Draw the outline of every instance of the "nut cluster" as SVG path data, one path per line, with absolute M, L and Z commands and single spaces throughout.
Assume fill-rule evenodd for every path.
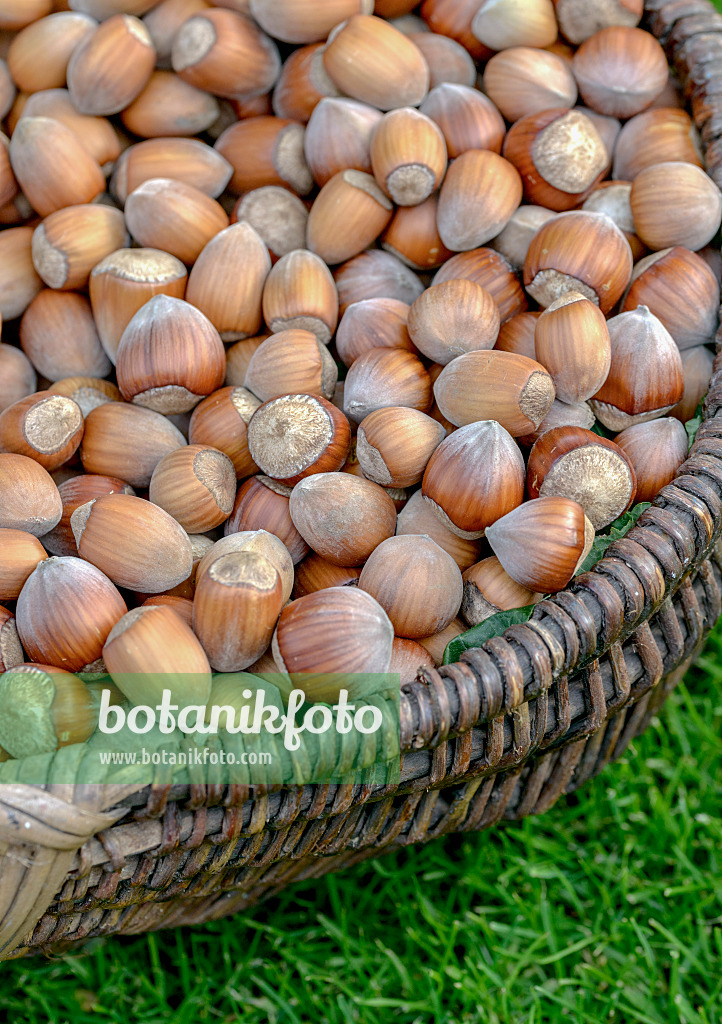
M 325 0 L 0 0 L 0 454 L 0 719 L 0 742 L 14 758 L 82 740 L 92 733 L 95 696 L 75 673 L 105 668 L 119 688 L 118 700 L 147 704 L 173 673 L 176 702 L 207 703 L 213 672 L 276 672 L 314 700 L 333 701 L 343 676 L 393 671 L 406 683 L 466 627 L 566 587 L 585 560 L 595 535 L 637 502 L 651 500 L 687 457 L 685 426 L 707 389 L 718 321 L 722 259 L 709 247 L 722 222 L 722 195 L 704 169 L 699 141 L 658 42 L 639 27 L 641 0 Z

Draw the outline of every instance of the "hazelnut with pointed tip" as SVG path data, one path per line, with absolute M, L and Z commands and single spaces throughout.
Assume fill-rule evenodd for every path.
M 565 588 L 591 548 L 594 538 L 594 528 L 584 513 L 582 506 L 572 499 L 561 496 L 538 497 L 520 505 L 487 529 L 486 538 L 505 571 L 521 586 L 538 593 L 553 593 Z

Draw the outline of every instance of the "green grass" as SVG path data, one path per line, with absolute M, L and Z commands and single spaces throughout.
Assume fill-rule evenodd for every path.
M 720 1024 L 722 1017 L 722 628 L 717 629 L 700 661 L 648 730 L 616 765 L 544 816 L 506 825 L 495 832 L 453 837 L 364 864 L 347 872 L 291 888 L 274 901 L 221 923 L 138 938 L 97 940 L 79 955 L 13 962 L 0 969 L 0 1006 L 12 1024 L 109 1022 L 151 1024 L 242 1021 L 246 1024 L 330 1024 L 396 1022 L 535 1024 L 568 1020 L 576 1024 Z

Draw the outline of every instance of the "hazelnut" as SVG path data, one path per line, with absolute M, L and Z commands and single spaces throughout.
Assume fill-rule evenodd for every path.
M 609 156 L 603 141 L 593 122 L 582 111 L 560 108 L 527 115 L 516 122 L 508 132 L 503 149 L 504 157 L 513 164 L 521 176 L 527 201 L 556 211 L 565 211 L 579 205 L 600 180 L 608 166 Z
M 670 333 L 682 351 L 701 344 L 713 338 L 718 326 L 720 293 L 719 284 L 713 272 L 700 255 L 678 245 L 647 256 L 635 265 L 622 307 L 622 312 L 633 310 L 642 305 L 647 306 Z
M 200 533 L 211 530 L 223 523 L 232 512 L 236 491 L 236 474 L 231 460 L 222 452 L 208 445 L 192 444 L 168 453 L 159 461 L 153 472 L 149 486 L 149 500 L 170 514 L 188 533 Z
M 40 116 L 23 116 L 11 136 L 10 157 L 14 174 L 23 192 L 34 209 L 43 217 L 68 206 L 90 203 L 105 190 L 105 178 L 98 163 L 73 131 L 60 121 Z
M 557 35 L 557 25 L 551 0 L 482 0 L 471 26 L 473 34 L 486 46 L 493 50 L 503 50 L 516 46 L 525 46 L 542 48 L 555 42 Z
M 547 369 L 552 377 L 557 399 L 572 404 L 587 400 L 594 395 L 605 382 L 611 365 L 611 346 L 605 316 L 593 302 L 579 293 L 567 292 L 548 306 L 535 323 L 535 351 L 538 362 Z
M 396 299 L 379 297 L 361 300 L 353 303 L 347 307 L 337 329 L 335 343 L 337 354 L 347 367 L 351 366 L 356 359 L 373 348 L 403 349 L 413 353 L 417 352 L 407 330 L 407 321 L 410 306 Z
M 149 409 L 120 402 L 107 402 L 88 412 L 80 452 L 81 460 L 86 473 L 114 477 L 125 481 L 133 487 L 147 487 L 157 464 L 168 453 L 185 446 L 185 439 L 178 429 L 164 416 Z
M 688 455 L 688 439 L 686 431 L 678 418 L 664 417 L 649 422 L 639 423 L 628 427 L 615 437 L 615 443 L 628 459 L 633 467 L 637 476 L 637 501 L 653 501 L 661 488 L 672 481 Z
M 586 0 L 554 0 L 556 17 L 561 31 L 570 43 L 578 45 L 600 30 L 616 25 L 634 27 L 640 22 L 644 7 L 643 0 L 611 0 L 603 4 L 591 4 Z
M 0 528 L 0 600 L 7 601 L 16 600 L 27 579 L 41 561 L 47 558 L 46 551 L 36 536 L 23 530 L 16 529 Z
M 337 367 L 327 348 L 309 331 L 294 328 L 280 331 L 263 341 L 250 358 L 245 377 L 245 387 L 262 402 L 289 393 L 316 394 L 329 399 L 333 394 L 338 375 Z
M 448 170 L 440 191 L 437 217 L 438 231 L 443 242 L 451 251 L 468 250 L 483 245 L 503 229 L 521 202 L 522 194 L 522 182 L 517 170 L 510 162 L 490 151 L 468 150 L 455 159 Z
M 562 495 L 578 502 L 597 531 L 611 524 L 633 504 L 637 490 L 635 468 L 628 456 L 616 444 L 586 429 L 572 426 L 561 426 L 545 431 L 535 443 L 530 452 L 527 469 L 527 488 L 530 499 L 548 495 Z
M 372 412 L 361 421 L 358 428 L 356 446 L 356 456 L 365 476 L 384 487 L 409 487 L 421 482 L 428 461 L 445 437 L 445 428 L 438 422 L 419 410 L 402 407 L 386 407 Z
M 484 91 L 494 103 L 507 121 L 514 122 L 524 117 L 553 109 L 574 107 L 577 96 L 577 87 L 570 68 L 562 58 L 547 51 L 525 46 L 516 46 L 495 54 L 486 64 L 483 77 Z
M 292 684 L 303 689 L 308 700 L 334 703 L 341 688 L 346 689 L 351 700 L 364 696 L 373 686 L 373 674 L 388 672 L 392 653 L 393 627 L 385 611 L 371 595 L 357 588 L 335 587 L 310 594 L 293 601 L 282 610 L 272 643 L 273 656 L 279 671 L 288 676 Z M 336 638 L 333 644 L 328 643 L 329 636 Z
M 631 181 L 645 168 L 661 163 L 680 161 L 703 167 L 699 135 L 689 115 L 685 110 L 669 108 L 647 110 L 628 120 L 620 132 L 615 146 L 613 173 L 615 178 Z
M 286 485 L 262 475 L 258 475 L 250 478 L 239 487 L 231 516 L 224 526 L 225 536 L 243 532 L 263 530 L 274 535 L 282 541 L 288 550 L 295 565 L 308 554 L 309 549 L 303 538 L 293 523 L 289 510 L 289 501 L 292 489 Z
M 368 14 L 375 8 L 372 0 L 329 0 L 320 5 L 316 0 L 250 0 L 249 12 L 260 26 L 274 38 L 287 43 L 309 43 L 325 39 L 333 27 L 356 14 Z
M 432 89 L 420 107 L 421 112 L 437 123 L 445 139 L 449 158 L 454 159 L 469 150 L 486 150 L 500 154 L 505 133 L 504 120 L 493 102 L 481 92 L 468 86 L 451 83 L 444 83 Z
M 208 657 L 211 667 L 221 672 L 236 672 L 248 667 L 264 654 L 270 645 L 276 623 L 282 607 L 282 588 L 279 574 L 269 560 L 262 555 L 248 550 L 242 550 L 222 555 L 212 561 L 198 582 L 193 605 L 193 627 Z
M 372 176 L 363 172 L 351 169 L 338 172 L 322 188 L 312 205 L 307 226 L 307 247 L 329 265 L 339 264 L 360 253 L 375 241 L 390 221 L 394 206 L 381 190 Z M 338 225 L 341 221 L 344 225 L 344 232 L 338 232 Z
M 531 241 L 524 267 L 524 283 L 528 293 L 544 308 L 569 291 L 578 292 L 597 304 L 603 313 L 609 313 L 622 295 L 630 279 L 632 270 L 632 256 L 628 241 L 614 222 L 607 215 L 580 211 L 571 211 L 560 214 L 542 226 Z
M 408 331 L 415 345 L 427 357 L 444 366 L 457 356 L 473 351 L 492 348 L 499 330 L 499 310 L 490 293 L 474 282 L 462 278 L 433 285 L 411 305 L 408 318 Z
M 565 588 L 591 548 L 594 538 L 594 528 L 585 515 L 581 505 L 569 498 L 561 496 L 538 497 L 520 505 L 487 529 L 486 538 L 505 571 L 521 586 L 538 593 L 553 593 Z
M 385 114 L 375 129 L 372 137 L 370 154 L 373 173 L 379 186 L 399 206 L 415 206 L 422 202 L 439 187 L 446 171 L 447 163 L 447 151 L 443 134 L 433 120 L 411 107 L 402 107 Z
M 124 127 L 135 135 L 144 138 L 191 136 L 205 132 L 218 120 L 220 112 L 218 100 L 213 96 L 189 84 L 171 70 L 154 70 L 142 91 L 136 97 L 119 115 Z M 153 35 L 150 23 L 146 20 L 146 25 Z M 163 6 L 162 2 L 156 10 Z
M 668 65 L 662 46 L 650 33 L 625 25 L 615 25 L 600 30 L 585 40 L 576 52 L 573 59 L 573 71 L 584 103 L 601 114 L 622 118 L 630 118 L 649 107 L 666 86 L 668 77 Z
M 231 10 L 208 8 L 183 22 L 173 39 L 171 57 L 173 70 L 191 85 L 221 97 L 233 98 L 237 96 L 251 97 L 269 92 L 279 75 L 281 63 L 276 45 L 252 20 Z
M 126 13 L 120 13 L 102 22 L 73 49 L 67 68 L 67 84 L 73 104 L 82 115 L 109 115 L 119 113 L 135 99 L 146 85 L 155 66 L 156 56 L 148 30 L 141 20 Z
M 290 495 L 289 510 L 294 525 L 311 549 L 329 561 L 342 566 L 360 566 L 383 539 L 393 535 L 396 525 L 396 511 L 392 500 L 381 486 L 371 481 L 341 472 L 316 474 L 305 478 L 295 485 Z
M 398 348 L 373 348 L 359 356 L 353 363 L 346 377 L 344 391 L 344 411 L 347 417 L 357 423 L 374 410 L 391 406 L 403 406 L 426 412 L 432 403 L 432 387 L 430 377 L 419 358 L 406 350 Z
M 631 425 L 660 417 L 673 408 L 683 395 L 683 377 L 680 353 L 671 336 L 658 319 L 643 305 L 634 310 L 622 313 L 608 321 L 612 356 L 610 372 L 605 383 L 590 402 L 595 415 L 608 429 L 619 431 Z
M 270 271 L 266 279 L 263 290 L 263 318 L 273 334 L 288 329 L 303 329 L 315 334 L 319 341 L 325 345 L 329 342 L 336 328 L 338 317 L 338 297 L 332 276 L 325 263 L 316 255 L 302 247 L 283 256 Z
M 345 416 L 329 402 L 319 396 L 304 394 L 288 394 L 266 401 L 253 415 L 248 426 L 248 443 L 250 455 L 267 476 L 292 486 L 300 480 L 313 474 L 340 470 L 348 454 L 351 437 L 350 426 Z
M 282 601 L 283 605 L 290 598 L 294 583 L 294 565 L 290 554 L 284 543 L 276 536 L 262 529 L 252 531 L 233 533 L 211 544 L 197 565 L 196 578 L 198 582 L 216 559 L 225 555 L 237 552 L 248 552 L 263 556 L 278 572 L 281 583 Z
M 272 106 L 274 114 L 279 117 L 291 119 L 304 124 L 308 122 L 314 110 L 323 98 L 339 96 L 338 91 L 326 73 L 323 64 L 323 44 L 319 42 L 304 46 L 292 51 L 285 59 L 273 91 Z
M 429 68 L 430 76 L 429 86 L 430 90 L 443 83 L 461 84 L 472 88 L 476 81 L 476 68 L 470 53 L 455 40 L 435 32 L 418 31 L 412 33 L 410 37 L 424 57 Z M 375 8 L 377 14 L 384 16 L 377 0 Z
M 20 664 L 0 675 L 0 744 L 11 756 L 20 759 L 53 752 L 62 747 L 86 741 L 93 733 L 97 725 L 97 707 L 95 699 L 84 682 L 76 676 L 59 668 L 38 664 Z
M 539 601 L 543 596 L 518 584 L 505 572 L 496 556 L 491 556 L 469 567 L 463 574 L 463 595 L 460 614 L 469 626 L 473 626 L 500 612 L 528 606 Z
M 371 594 L 385 610 L 393 626 L 396 635 L 408 638 L 426 637 L 445 629 L 457 615 L 461 603 L 463 587 L 461 573 L 452 557 L 427 536 L 395 536 L 385 540 L 374 550 L 365 563 L 358 582 L 358 589 Z M 428 599 L 432 589 L 435 595 L 433 602 Z
M 116 369 L 119 387 L 125 400 L 165 414 L 188 412 L 203 398 L 222 386 L 225 373 L 225 352 L 218 333 L 206 316 L 189 303 L 160 293 L 150 299 L 133 317 L 123 333 L 117 352 Z
M 446 527 L 463 538 L 476 539 L 483 536 L 488 526 L 521 503 L 524 497 L 524 463 L 520 450 L 508 432 L 495 419 L 466 424 L 456 430 L 439 445 L 429 460 L 423 477 L 422 495 Z
M 304 138 L 305 159 L 316 184 L 322 187 L 337 174 L 345 170 L 351 169 L 371 173 L 371 138 L 383 115 L 376 108 L 349 98 L 334 95 L 322 98 L 310 115 Z
M 3 499 L 0 509 L 0 528 L 21 530 L 40 538 L 57 525 L 62 515 L 62 501 L 57 487 L 49 473 L 35 460 L 26 456 L 12 453 L 0 453 L 0 489 Z
M 211 673 L 209 664 L 201 643 L 179 615 L 170 606 L 144 605 L 130 611 L 117 622 L 109 634 L 103 650 L 103 657 L 107 670 L 116 686 L 132 704 L 153 706 L 160 702 L 163 690 L 170 690 L 172 702 L 182 708 L 191 705 L 206 706 L 211 692 Z
M 305 130 L 303 126 L 294 121 L 262 114 L 258 116 L 251 116 L 233 123 L 221 134 L 216 143 L 216 151 L 229 162 L 233 170 L 229 189 L 238 194 L 268 185 L 276 185 L 288 188 L 299 195 L 306 195 L 313 188 L 313 178 L 304 155 Z
M 168 513 L 151 502 L 130 495 L 115 493 L 106 495 L 78 507 L 71 516 L 71 525 L 80 557 L 90 562 L 104 573 L 118 586 L 147 593 L 156 593 L 168 590 L 187 579 L 191 575 L 193 561 L 191 543 L 185 531 Z
M 47 391 L 39 391 L 11 405 L 0 414 L 0 451 L 28 456 L 36 461 L 47 470 L 54 470 L 69 460 L 77 449 L 82 439 L 84 427 L 83 415 L 78 405 L 70 398 Z
M 16 620 L 19 637 L 27 654 L 34 662 L 49 663 L 70 671 L 78 671 L 100 658 L 105 641 L 113 626 L 127 611 L 126 605 L 117 589 L 106 575 L 94 566 L 76 557 L 52 557 L 41 561 L 29 576 L 19 595 L 16 610 Z
M 722 222 L 722 194 L 716 184 L 701 168 L 689 163 L 672 161 L 653 165 L 641 171 L 632 184 L 630 203 L 638 236 L 653 251 L 675 246 L 682 246 L 696 251 L 708 244 L 718 231 Z
M 335 85 L 342 93 L 384 111 L 406 106 L 413 107 L 421 103 L 427 93 L 429 84 L 429 69 L 420 51 L 397 29 L 380 18 L 356 13 L 331 33 L 323 55 L 324 68 Z
M 111 371 L 111 363 L 101 345 L 96 328 L 90 304 L 84 296 L 74 292 L 60 292 L 45 288 L 32 301 L 23 315 L 19 333 L 21 347 L 37 371 L 53 383 L 74 376 L 104 377 Z
M 111 181 L 111 193 L 123 204 L 130 194 L 147 180 L 159 178 L 168 178 L 185 183 L 198 189 L 210 197 L 216 198 L 223 193 L 230 180 L 233 169 L 226 159 L 213 148 L 198 140 L 179 137 L 147 139 L 131 146 L 123 152 L 115 167 Z
M 224 229 L 209 240 L 198 257 L 189 276 L 185 299 L 209 319 L 225 343 L 256 335 L 262 327 L 262 299 L 264 286 L 271 267 L 271 259 L 264 243 L 251 224 L 241 222 Z M 236 272 L 239 265 L 244 267 L 243 275 Z
M 458 426 L 482 420 L 496 420 L 513 436 L 523 435 L 538 427 L 551 406 L 555 396 L 554 384 L 550 375 L 541 364 L 524 356 L 496 350 L 472 352 L 458 357 L 446 366 L 434 384 L 434 394 L 439 408 L 445 417 Z

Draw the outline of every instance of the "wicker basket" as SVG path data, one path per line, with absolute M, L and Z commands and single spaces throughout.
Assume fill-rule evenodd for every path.
M 217 919 L 251 905 L 294 880 L 315 877 L 387 851 L 452 832 L 490 828 L 502 819 L 541 813 L 619 756 L 655 713 L 690 664 L 722 610 L 722 547 L 715 548 L 722 525 L 722 351 L 717 360 L 702 425 L 688 461 L 625 538 L 614 543 L 600 563 L 561 593 L 537 606 L 532 619 L 464 655 L 460 663 L 425 673 L 401 692 L 401 776 L 399 784 L 382 786 L 320 785 L 288 788 L 261 796 L 244 786 L 155 786 L 3 785 L 0 794 L 0 958 L 65 948 L 94 935 L 138 932 Z M 683 84 L 706 148 L 709 174 L 722 186 L 722 18 L 707 0 L 647 0 L 648 25 L 665 46 Z

